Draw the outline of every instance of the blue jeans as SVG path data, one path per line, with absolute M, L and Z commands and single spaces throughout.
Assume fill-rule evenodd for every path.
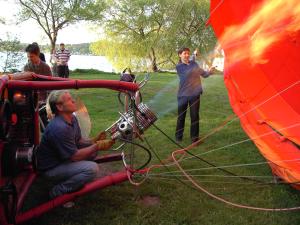
M 92 161 L 80 161 L 76 162 L 70 162 L 62 164 L 56 167 L 49 170 L 44 173 L 46 177 L 58 183 L 50 190 L 50 198 L 54 198 L 64 194 L 76 191 L 83 187 L 83 185 L 95 179 L 99 172 L 99 168 L 97 163 Z

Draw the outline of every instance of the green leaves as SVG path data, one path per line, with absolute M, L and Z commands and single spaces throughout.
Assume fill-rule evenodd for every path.
M 22 50 L 22 46 L 19 40 L 15 37 L 11 37 L 8 33 L 6 39 L 7 40 L 4 40 L 0 39 L 0 53 L 1 51 L 0 58 L 0 63 L 1 61 L 0 67 L 0 71 L 5 73 L 6 72 L 15 72 L 22 62 L 23 56 Z
M 120 71 L 124 65 L 141 70 L 147 69 L 147 65 L 150 65 L 150 70 L 154 71 L 160 66 L 166 69 L 173 68 L 178 60 L 176 50 L 183 46 L 187 46 L 191 48 L 199 48 L 200 50 L 207 51 L 215 45 L 216 40 L 211 29 L 206 27 L 205 23 L 209 15 L 209 0 L 188 0 L 184 1 L 174 0 L 123 0 L 121 1 L 108 1 L 105 3 L 109 6 L 105 12 L 105 17 L 103 25 L 106 36 L 91 48 L 94 53 L 99 54 L 100 52 L 109 58 L 114 66 Z
M 47 35 L 51 43 L 53 50 L 57 39 L 58 32 L 62 29 L 66 27 L 70 24 L 83 20 L 101 20 L 102 16 L 102 12 L 106 6 L 102 0 L 67 0 L 42 0 L 44 1 L 36 0 L 18 0 L 22 9 L 20 13 L 20 17 L 22 20 L 31 19 L 35 20 L 37 23 Z

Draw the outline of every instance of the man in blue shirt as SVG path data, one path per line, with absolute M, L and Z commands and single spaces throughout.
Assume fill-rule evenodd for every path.
M 76 110 L 76 104 L 69 92 L 65 90 L 52 91 L 48 99 L 51 110 L 55 116 L 49 123 L 44 132 L 37 154 L 37 162 L 38 170 L 42 172 L 45 176 L 57 182 L 57 184 L 50 190 L 50 197 L 54 198 L 64 194 L 78 190 L 85 184 L 91 181 L 97 177 L 100 171 L 97 163 L 91 160 L 94 158 L 99 150 L 107 150 L 113 145 L 114 141 L 100 137 L 96 140 L 86 140 L 81 137 L 81 131 L 77 119 L 73 114 Z
M 199 116 L 200 100 L 200 96 L 202 93 L 201 76 L 206 78 L 213 73 L 213 68 L 210 68 L 209 71 L 206 71 L 199 67 L 199 66 L 194 60 L 190 60 L 190 48 L 183 48 L 178 51 L 178 55 L 180 58 L 180 60 L 176 67 L 177 72 L 179 79 L 179 86 L 177 98 L 178 102 L 178 114 L 176 130 L 175 137 L 177 142 L 181 142 L 183 138 L 185 119 L 187 108 L 190 107 L 191 126 L 190 131 L 190 135 L 192 142 L 197 142 L 199 139 Z

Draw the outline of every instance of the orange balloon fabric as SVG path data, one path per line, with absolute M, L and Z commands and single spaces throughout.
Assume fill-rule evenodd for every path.
M 274 174 L 291 183 L 300 182 L 300 60 L 300 8 L 298 0 L 283 1 L 279 0 L 244 0 L 240 1 L 234 0 L 211 0 L 211 15 L 209 21 L 213 28 L 225 55 L 224 78 L 232 108 L 239 118 L 243 128 L 256 145 L 262 154 L 267 160 Z M 300 184 L 293 184 L 296 188 L 300 189 Z

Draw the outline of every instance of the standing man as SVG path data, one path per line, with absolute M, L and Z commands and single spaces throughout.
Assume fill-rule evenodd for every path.
M 177 98 L 178 102 L 178 114 L 176 130 L 175 137 L 177 142 L 181 142 L 183 138 L 184 129 L 186 113 L 188 106 L 190 109 L 190 115 L 191 121 L 190 136 L 193 143 L 199 141 L 199 116 L 200 100 L 200 96 L 202 93 L 201 76 L 206 78 L 213 73 L 213 68 L 210 68 L 208 72 L 199 67 L 195 60 L 196 59 L 190 60 L 190 48 L 183 48 L 178 51 L 179 61 L 176 67 L 177 72 L 179 79 L 179 86 Z
M 38 45 L 36 44 L 29 44 L 26 48 L 25 50 L 27 54 L 28 62 L 24 67 L 24 71 L 33 72 L 37 74 L 43 75 L 52 76 L 51 70 L 49 66 L 44 62 L 40 59 L 40 50 Z
M 65 49 L 65 47 L 64 43 L 61 43 L 60 45 L 60 49 L 57 51 L 55 56 L 57 60 L 57 72 L 58 76 L 63 78 L 67 78 L 69 77 L 69 73 L 68 62 L 70 58 L 71 54 L 70 54 L 69 50 Z
M 28 45 L 25 50 L 27 54 L 28 61 L 29 62 L 25 65 L 23 70 L 26 72 L 32 72 L 36 74 L 44 75 L 48 76 L 52 76 L 51 70 L 49 66 L 44 62 L 40 59 L 40 50 L 38 45 L 33 43 Z M 39 100 L 44 103 L 47 97 L 47 91 L 39 91 Z
M 75 102 L 68 90 L 59 90 L 50 92 L 48 100 L 51 111 L 55 116 L 47 126 L 43 135 L 37 154 L 37 169 L 47 177 L 56 182 L 56 185 L 50 190 L 50 197 L 54 198 L 64 194 L 76 191 L 81 188 L 85 184 L 97 178 L 102 172 L 96 162 L 91 161 L 96 155 L 99 150 L 107 150 L 114 144 L 113 140 L 107 139 L 103 132 L 92 140 L 87 140 L 82 138 L 80 128 L 77 120 L 73 113 L 77 110 Z

